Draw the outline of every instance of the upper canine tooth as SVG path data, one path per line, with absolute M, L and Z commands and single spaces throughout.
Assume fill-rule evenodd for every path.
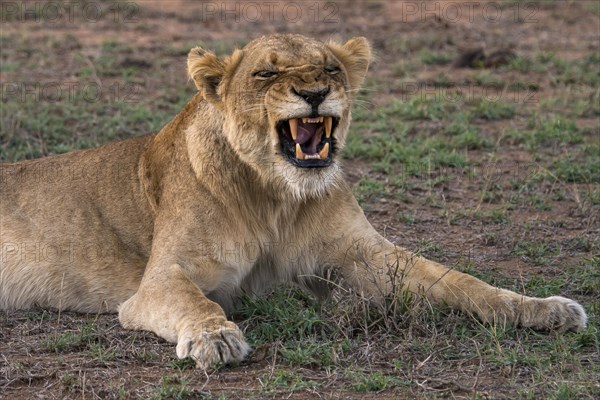
M 330 116 L 324 118 L 326 138 L 328 138 L 331 136 L 332 124 L 332 117 Z
M 289 123 L 291 135 L 294 141 L 296 140 L 297 134 L 298 119 L 294 118 L 288 120 Z
M 327 141 L 323 147 L 319 154 L 320 159 L 324 160 L 328 157 L 329 153 L 329 144 Z
M 301 148 L 300 144 L 296 143 L 295 154 L 296 158 L 300 160 L 305 160 L 306 157 Z

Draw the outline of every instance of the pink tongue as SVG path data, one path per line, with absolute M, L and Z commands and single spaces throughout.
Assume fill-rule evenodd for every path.
M 306 143 L 314 136 L 315 132 L 315 125 L 311 124 L 307 124 L 305 125 L 299 124 L 298 126 L 296 139 L 296 143 L 298 143 L 302 145 Z

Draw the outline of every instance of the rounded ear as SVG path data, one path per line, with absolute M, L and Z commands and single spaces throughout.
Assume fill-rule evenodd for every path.
M 204 49 L 200 47 L 196 47 L 189 52 L 187 63 L 189 76 L 192 78 L 196 86 L 202 93 L 205 99 L 216 105 L 221 106 L 222 104 L 221 100 L 228 87 L 229 80 L 233 75 L 243 56 L 243 50 L 236 49 L 230 56 L 222 58 L 217 57 L 213 52 Z
M 347 41 L 344 45 L 334 42 L 329 42 L 328 47 L 344 66 L 348 76 L 350 88 L 354 93 L 358 90 L 364 81 L 370 63 L 372 59 L 372 54 L 371 47 L 367 39 L 363 37 L 356 37 Z
M 223 78 L 226 71 L 226 64 L 212 52 L 206 50 L 200 47 L 195 47 L 189 52 L 187 61 L 188 73 L 190 77 L 194 82 L 199 91 L 201 91 L 206 99 L 212 102 L 220 102 L 220 97 L 218 94 L 218 87 Z

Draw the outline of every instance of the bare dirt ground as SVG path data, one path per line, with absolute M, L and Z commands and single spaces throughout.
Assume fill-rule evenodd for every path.
M 244 363 L 205 374 L 175 357 L 174 346 L 149 333 L 122 330 L 115 315 L 86 315 L 44 310 L 0 312 L 0 399 L 55 398 L 353 398 L 376 399 L 417 398 L 600 398 L 599 348 L 600 282 L 600 203 L 599 122 L 600 18 L 595 1 L 515 2 L 458 1 L 200 2 L 174 0 L 160 1 L 66 3 L 34 1 L 1 3 L 0 80 L 2 84 L 0 162 L 36 157 L 99 144 L 157 130 L 195 90 L 185 75 L 185 57 L 190 47 L 201 44 L 222 54 L 265 33 L 292 32 L 341 41 L 360 34 L 370 39 L 377 57 L 361 101 L 356 104 L 356 141 L 346 154 L 346 172 L 374 226 L 395 242 L 504 287 L 541 296 L 564 294 L 583 303 L 590 315 L 590 326 L 585 332 L 568 336 L 482 327 L 468 317 L 442 311 L 422 310 L 425 318 L 409 313 L 392 333 L 387 320 L 362 325 L 338 298 L 321 308 L 298 294 L 289 294 L 302 311 L 305 305 L 323 319 L 322 333 L 309 332 L 328 346 L 300 360 L 301 351 L 292 346 L 312 348 L 313 342 L 291 344 L 288 331 L 270 341 L 257 333 L 277 321 L 247 310 L 234 317 L 254 342 L 255 351 Z M 460 53 L 480 47 L 488 54 L 503 48 L 519 58 L 500 65 L 454 68 L 451 64 Z M 419 157 L 416 173 L 399 159 L 404 142 L 378 141 L 380 137 L 403 137 L 410 149 L 437 148 L 437 155 Z M 69 97 L 69 83 L 102 89 L 88 101 Z M 453 125 L 478 132 L 458 144 L 447 126 Z M 487 96 L 489 103 L 508 105 L 508 114 L 479 100 Z M 560 116 L 556 131 L 543 122 Z M 562 133 L 574 131 L 577 140 L 563 139 Z M 435 102 L 410 102 L 424 96 Z M 451 100 L 460 91 L 461 102 Z M 468 123 L 458 118 L 468 113 Z

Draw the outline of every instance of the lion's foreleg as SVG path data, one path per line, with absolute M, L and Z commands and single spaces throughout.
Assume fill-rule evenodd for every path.
M 242 333 L 234 323 L 227 320 L 224 312 L 218 304 L 206 298 L 201 289 L 190 280 L 181 266 L 175 263 L 164 268 L 148 267 L 137 293 L 119 307 L 119 320 L 125 328 L 151 331 L 171 342 L 177 343 L 177 354 L 179 358 L 192 357 L 200 368 L 207 368 L 215 364 L 242 360 L 249 350 Z

